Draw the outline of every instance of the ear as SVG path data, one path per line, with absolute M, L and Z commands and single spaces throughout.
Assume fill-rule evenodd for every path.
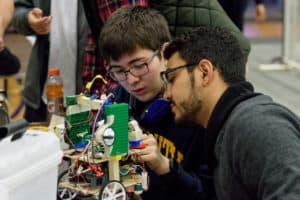
M 215 68 L 211 62 L 207 59 L 203 59 L 198 63 L 197 67 L 200 71 L 201 73 L 200 78 L 202 78 L 202 84 L 206 85 L 210 83 L 213 80 L 214 76 L 214 68 Z
M 167 46 L 168 46 L 169 42 L 165 42 L 162 44 L 161 53 L 163 57 L 163 53 Z
M 161 55 L 161 59 L 164 63 L 164 66 L 168 65 L 167 64 L 167 59 L 164 58 L 164 51 L 167 46 L 168 46 L 169 42 L 164 42 L 166 43 L 163 43 L 160 53 Z

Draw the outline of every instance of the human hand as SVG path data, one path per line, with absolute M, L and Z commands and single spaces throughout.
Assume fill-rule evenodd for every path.
M 257 23 L 261 23 L 265 21 L 266 15 L 266 10 L 264 4 L 260 3 L 262 4 L 257 4 L 256 7 L 256 21 Z
M 42 10 L 38 8 L 33 8 L 28 14 L 27 19 L 28 17 L 28 22 L 30 26 L 37 34 L 41 35 L 45 35 L 49 33 L 50 29 L 51 22 L 52 20 L 52 16 L 46 16 L 44 17 L 42 16 L 43 12 Z
M 147 145 L 146 146 L 145 148 L 140 150 L 138 154 L 140 158 L 140 160 L 146 162 L 147 165 L 155 172 L 159 175 L 165 174 L 169 172 L 169 159 L 164 156 L 163 156 L 158 148 L 157 142 L 153 135 L 151 134 L 148 135 L 144 134 L 143 134 L 142 138 L 142 142 Z

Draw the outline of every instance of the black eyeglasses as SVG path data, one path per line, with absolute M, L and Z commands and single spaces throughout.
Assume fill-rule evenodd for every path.
M 149 72 L 149 67 L 147 66 L 151 63 L 155 56 L 157 56 L 159 52 L 159 50 L 156 50 L 147 60 L 147 61 L 143 63 L 138 65 L 134 65 L 129 68 L 128 70 L 124 70 L 114 71 L 108 72 L 109 75 L 113 80 L 118 81 L 125 81 L 127 78 L 129 73 L 134 76 L 137 77 L 143 76 Z
M 186 68 L 185 67 L 189 68 L 193 67 L 197 65 L 197 63 L 190 63 L 176 67 L 167 69 L 167 70 L 160 72 L 160 76 L 162 81 L 163 81 L 164 84 L 166 84 L 170 82 L 170 77 L 168 76 L 169 74 L 178 70 L 182 68 Z

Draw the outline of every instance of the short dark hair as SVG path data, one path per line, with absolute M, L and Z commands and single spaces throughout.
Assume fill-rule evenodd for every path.
M 231 84 L 241 81 L 245 80 L 246 65 L 247 59 L 247 55 L 244 53 L 237 40 L 227 29 L 219 27 L 209 26 L 201 26 L 186 34 L 181 37 L 175 39 L 169 43 L 164 52 L 164 57 L 168 59 L 176 52 L 178 52 L 182 58 L 188 63 L 199 63 L 201 59 L 206 59 L 210 60 L 216 69 L 220 72 L 221 76 L 226 83 Z
M 137 47 L 144 48 L 154 50 L 160 49 L 163 43 L 169 41 L 171 37 L 166 19 L 157 11 L 149 8 L 138 6 L 126 6 L 116 10 L 107 20 L 104 25 L 100 34 L 99 41 L 100 50 L 103 57 L 107 60 L 111 59 L 118 60 L 122 55 L 133 52 Z

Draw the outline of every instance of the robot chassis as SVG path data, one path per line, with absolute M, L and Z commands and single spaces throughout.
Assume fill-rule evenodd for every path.
M 83 199 L 87 197 L 100 200 L 115 200 L 113 199 L 123 200 L 132 199 L 135 194 L 139 194 L 148 189 L 148 174 L 143 163 L 139 161 L 138 153 L 139 149 L 146 147 L 141 141 L 142 131 L 135 120 L 129 120 L 128 111 L 128 104 L 124 103 L 117 104 L 109 103 L 110 97 L 104 95 L 99 99 L 92 99 L 83 95 L 71 98 L 73 102 L 67 107 L 66 116 L 66 134 L 73 147 L 64 152 L 64 160 L 68 160 L 70 164 L 67 169 L 60 173 L 58 180 L 57 199 L 62 200 Z M 101 113 L 104 119 L 97 121 Z M 89 120 L 93 111 L 94 113 L 93 120 Z M 90 121 L 93 121 L 91 129 Z

